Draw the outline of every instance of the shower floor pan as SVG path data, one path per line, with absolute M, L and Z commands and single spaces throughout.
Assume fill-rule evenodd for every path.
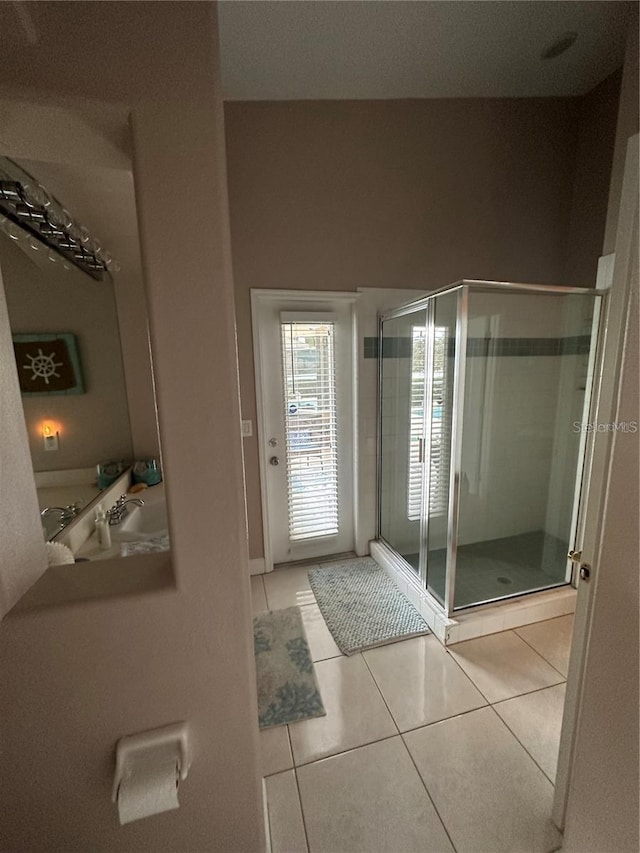
M 422 587 L 417 576 L 397 554 L 382 541 L 370 542 L 371 555 L 387 572 L 422 614 L 434 634 L 446 645 L 572 613 L 575 609 L 576 590 L 565 582 L 558 567 L 564 568 L 565 545 L 558 539 L 536 532 L 459 547 L 456 577 L 456 606 L 465 608 L 446 618 L 436 599 Z M 444 553 L 431 552 L 431 580 L 436 588 L 443 588 Z M 475 603 L 500 598 L 490 603 Z
M 565 572 L 568 543 L 542 531 L 534 531 L 508 537 L 458 546 L 455 588 L 455 608 L 466 608 L 489 601 L 565 584 Z M 429 553 L 429 586 L 439 591 L 444 589 L 446 550 L 440 549 Z M 418 567 L 419 554 L 402 555 L 414 568 Z

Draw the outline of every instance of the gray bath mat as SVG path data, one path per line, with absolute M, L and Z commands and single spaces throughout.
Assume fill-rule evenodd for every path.
M 328 627 L 341 651 L 347 656 L 369 648 L 428 633 L 428 626 L 421 615 L 395 585 L 388 575 L 370 558 L 363 559 L 324 569 L 316 569 L 309 572 L 310 583 Z
M 254 647 L 257 677 L 259 722 L 260 728 L 272 727 L 326 714 L 320 694 L 299 608 L 295 607 L 266 612 L 254 617 Z

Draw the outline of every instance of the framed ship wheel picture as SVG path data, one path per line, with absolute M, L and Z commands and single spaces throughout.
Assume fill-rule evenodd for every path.
M 17 334 L 12 336 L 21 393 L 25 396 L 81 394 L 85 392 L 79 355 L 75 335 L 68 333 L 54 333 L 50 334 Z

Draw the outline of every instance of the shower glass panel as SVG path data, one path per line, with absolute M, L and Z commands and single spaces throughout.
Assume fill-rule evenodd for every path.
M 404 558 L 415 572 L 419 572 L 420 535 L 422 496 L 422 464 L 424 445 L 424 413 L 426 310 L 391 319 L 384 323 L 381 336 L 381 379 L 380 400 L 381 404 L 380 457 L 380 511 L 379 528 L 381 537 Z
M 504 292 L 500 293 L 469 289 L 464 400 L 461 435 L 461 459 L 454 609 L 555 586 L 570 582 L 567 560 L 581 432 L 578 426 L 582 420 L 594 303 L 594 295 Z
M 603 291 L 575 288 L 463 281 L 381 318 L 380 401 L 379 535 L 400 555 L 448 616 L 455 610 L 572 583 L 572 566 L 566 554 L 576 546 L 586 426 Z

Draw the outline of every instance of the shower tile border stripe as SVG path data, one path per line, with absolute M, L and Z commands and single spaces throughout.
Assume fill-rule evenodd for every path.
M 467 357 L 515 357 L 585 355 L 589 353 L 591 338 L 589 334 L 579 336 L 547 338 L 468 338 L 467 343 Z M 410 358 L 412 354 L 412 340 L 408 337 L 385 337 L 383 341 L 382 358 Z M 379 357 L 379 337 L 364 337 L 363 355 L 365 359 Z M 448 357 L 453 357 L 455 349 L 455 340 L 449 339 Z

